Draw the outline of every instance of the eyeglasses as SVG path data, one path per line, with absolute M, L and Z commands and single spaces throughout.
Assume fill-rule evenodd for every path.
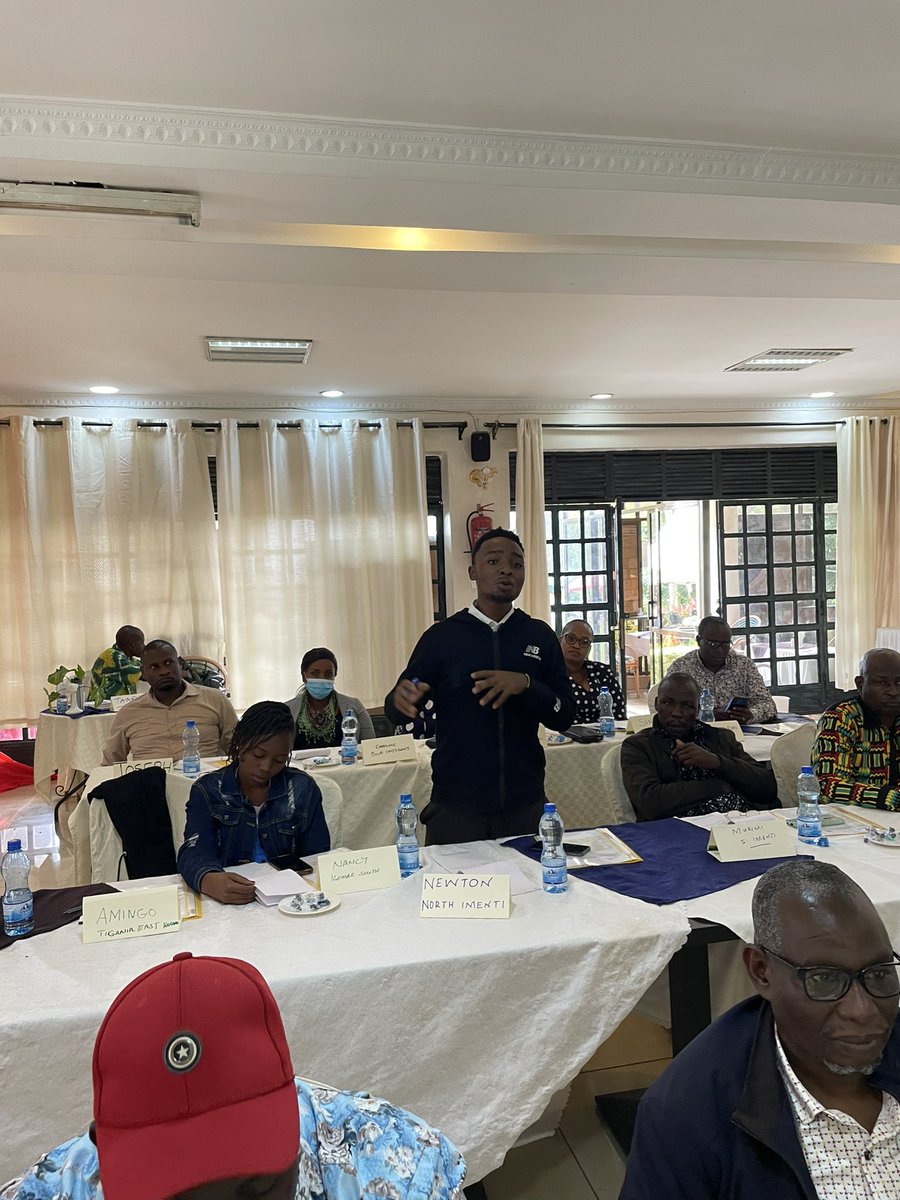
M 590 647 L 592 643 L 592 638 L 578 638 L 571 634 L 567 633 L 563 635 L 565 641 L 571 646 L 586 649 Z
M 872 998 L 890 998 L 900 995 L 900 977 L 897 970 L 900 955 L 893 951 L 893 961 L 870 966 L 857 972 L 834 966 L 799 967 L 760 944 L 759 949 L 790 968 L 802 982 L 806 995 L 811 1001 L 834 1002 L 840 1000 L 848 993 L 853 982 L 858 982 Z
M 705 637 L 700 639 L 708 646 L 713 649 L 730 647 L 732 643 L 732 639 L 730 638 L 723 640 L 717 640 L 706 638 Z

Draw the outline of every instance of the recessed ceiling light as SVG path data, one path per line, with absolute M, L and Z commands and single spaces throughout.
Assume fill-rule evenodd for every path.
M 297 363 L 303 364 L 307 362 L 312 344 L 311 339 L 285 339 L 263 338 L 217 337 L 209 336 L 205 338 L 207 349 L 207 355 L 210 361 Z
M 591 395 L 589 399 L 596 400 L 605 400 L 613 398 L 613 393 L 597 393 Z
M 809 393 L 809 398 L 819 399 L 832 398 L 837 394 L 833 391 L 822 391 L 822 392 Z
M 753 372 L 796 371 L 808 368 L 841 355 L 852 352 L 851 348 L 797 349 L 773 348 L 724 369 L 728 371 Z
M 111 395 L 119 393 L 119 388 L 113 386 L 101 385 L 96 386 L 92 386 L 88 389 L 91 393 L 99 395 Z
M 337 389 L 328 389 L 320 392 L 320 395 L 325 398 L 338 398 L 344 396 L 344 391 Z

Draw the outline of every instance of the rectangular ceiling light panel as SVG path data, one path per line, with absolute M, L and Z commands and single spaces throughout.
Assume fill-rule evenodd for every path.
M 799 371 L 851 352 L 853 348 L 829 349 L 769 349 L 724 369 L 731 372 L 752 372 Z
M 192 193 L 160 192 L 143 189 L 129 189 L 90 184 L 24 183 L 0 180 L 0 209 L 7 208 L 84 213 L 121 214 L 145 217 L 171 218 L 187 222 L 196 227 L 200 222 L 200 196 Z
M 312 345 L 312 339 L 261 339 L 234 337 L 210 337 L 205 337 L 208 360 L 215 362 L 264 362 L 305 364 L 308 360 Z

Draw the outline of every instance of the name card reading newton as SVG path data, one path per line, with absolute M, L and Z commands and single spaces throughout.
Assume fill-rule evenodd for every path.
M 393 736 L 366 740 L 361 747 L 363 765 L 367 766 L 408 761 L 416 761 L 417 755 L 414 737 L 410 734 Z
M 489 919 L 508 918 L 510 914 L 510 879 L 508 875 L 477 873 L 461 874 L 426 874 L 422 876 L 421 917 L 436 918 Z
M 128 761 L 123 763 L 115 764 L 116 778 L 137 772 L 144 769 L 152 767 L 158 767 L 164 770 L 172 770 L 175 761 L 170 757 L 168 758 L 159 758 L 152 760 Z
M 178 884 L 160 887 L 129 890 L 124 892 L 94 896 L 85 896 L 82 903 L 84 943 L 106 942 L 173 932 L 179 929 L 181 921 Z
M 777 819 L 759 820 L 748 820 L 726 825 L 716 825 L 710 831 L 708 851 L 723 862 L 732 862 L 759 859 L 795 856 L 796 850 L 793 833 L 783 821 Z
M 318 855 L 319 888 L 324 892 L 340 894 L 388 888 L 400 882 L 399 859 L 395 845 L 356 851 L 341 850 Z
M 119 711 L 128 704 L 139 698 L 137 694 L 123 694 L 125 695 L 113 696 L 110 701 L 110 710 L 114 713 Z

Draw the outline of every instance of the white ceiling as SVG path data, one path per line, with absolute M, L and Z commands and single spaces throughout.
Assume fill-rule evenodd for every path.
M 91 383 L 111 383 L 142 405 L 321 407 L 320 389 L 342 387 L 351 406 L 432 412 L 472 409 L 485 415 L 598 410 L 589 393 L 614 392 L 609 411 L 745 411 L 761 406 L 811 411 L 810 391 L 834 390 L 833 409 L 892 408 L 900 382 L 900 100 L 895 63 L 900 14 L 894 2 L 822 3 L 633 0 L 627 5 L 417 0 L 272 2 L 252 7 L 232 0 L 160 1 L 150 8 L 95 1 L 15 0 L 5 5 L 0 73 L 0 179 L 75 180 L 199 191 L 204 211 L 199 230 L 137 218 L 0 212 L 0 393 L 8 407 L 80 402 Z M 208 364 L 202 351 L 204 334 L 312 337 L 314 350 L 305 367 Z M 729 364 L 775 346 L 848 346 L 855 353 L 798 374 L 725 375 Z

